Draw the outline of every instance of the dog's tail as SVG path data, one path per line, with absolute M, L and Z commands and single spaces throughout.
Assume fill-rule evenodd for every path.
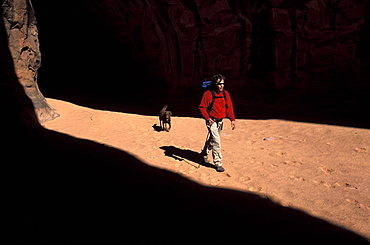
M 166 111 L 166 110 L 168 106 L 167 103 L 162 109 L 160 112 L 162 112 Z

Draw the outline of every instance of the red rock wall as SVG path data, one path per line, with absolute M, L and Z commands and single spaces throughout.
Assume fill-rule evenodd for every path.
M 41 63 L 41 54 L 39 48 L 38 32 L 35 15 L 31 2 L 28 0 L 5 0 L 1 2 L 3 7 L 3 16 L 5 28 L 7 35 L 7 42 L 13 59 L 15 72 L 19 81 L 28 97 L 32 100 L 38 120 L 42 123 L 53 119 L 59 116 L 47 103 L 44 97 L 39 90 L 37 81 L 38 73 Z
M 364 17 L 364 12 L 370 2 L 351 0 L 298 0 L 231 1 L 221 0 L 214 1 L 190 0 L 133 0 L 129 1 L 117 0 L 98 1 L 85 1 L 93 11 L 103 19 L 116 33 L 119 40 L 131 44 L 136 57 L 144 64 L 151 68 L 151 72 L 159 79 L 163 79 L 173 92 L 188 87 L 192 87 L 204 79 L 209 79 L 214 73 L 223 73 L 235 88 L 266 84 L 274 89 L 290 85 L 301 87 L 328 82 L 341 82 L 348 80 L 359 82 L 364 81 L 368 78 L 361 60 L 356 53 L 363 38 L 360 34 L 368 23 Z M 368 49 L 364 48 L 365 53 L 369 53 Z

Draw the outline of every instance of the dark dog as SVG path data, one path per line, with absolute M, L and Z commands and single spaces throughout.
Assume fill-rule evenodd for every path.
M 171 118 L 172 112 L 170 111 L 166 111 L 166 110 L 168 106 L 169 105 L 165 105 L 160 112 L 159 118 L 160 124 L 161 129 L 166 131 L 169 132 L 171 128 Z

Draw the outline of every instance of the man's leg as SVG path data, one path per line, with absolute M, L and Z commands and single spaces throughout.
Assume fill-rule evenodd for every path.
M 210 132 L 208 132 L 205 144 L 201 153 L 202 159 L 200 160 L 207 164 L 210 164 L 208 158 L 209 153 L 211 149 L 211 145 L 210 144 L 211 140 L 211 136 Z M 209 131 L 209 128 L 208 129 Z
M 210 126 L 209 125 L 210 137 L 210 145 L 212 149 L 212 154 L 214 163 L 216 167 L 217 171 L 221 172 L 225 171 L 224 170 L 222 166 L 222 162 L 221 143 L 221 139 L 220 134 L 222 130 L 223 123 L 222 121 L 220 122 L 216 122 Z

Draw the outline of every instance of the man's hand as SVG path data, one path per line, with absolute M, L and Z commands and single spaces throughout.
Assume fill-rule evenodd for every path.
M 236 127 L 236 122 L 235 121 L 231 121 L 231 128 L 233 131 Z
M 207 120 L 207 124 L 210 125 L 212 125 L 215 121 L 214 120 L 210 118 L 211 119 Z

